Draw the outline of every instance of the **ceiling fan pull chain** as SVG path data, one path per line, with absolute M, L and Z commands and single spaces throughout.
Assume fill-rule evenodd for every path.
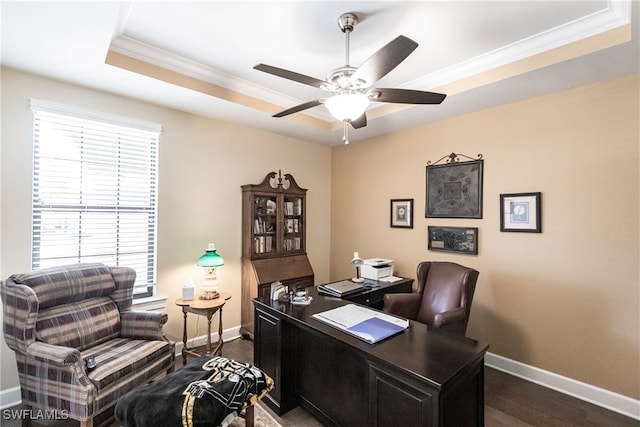
M 347 145 L 349 144 L 348 135 L 348 121 L 344 121 L 343 124 L 344 125 L 343 130 L 343 141 L 345 145 Z

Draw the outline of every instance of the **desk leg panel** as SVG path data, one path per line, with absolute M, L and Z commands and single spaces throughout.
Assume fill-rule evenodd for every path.
M 440 413 L 441 411 L 441 426 L 455 425 L 476 426 L 484 426 L 484 360 L 483 358 L 472 365 L 468 366 L 466 370 L 458 379 L 448 386 L 441 396 Z
M 438 425 L 438 397 L 437 390 L 433 390 L 402 374 L 372 363 L 369 372 L 369 413 L 370 425 L 374 427 L 399 426 L 411 426 L 430 427 Z
M 297 404 L 294 381 L 295 367 L 295 330 L 294 326 L 262 311 L 256 309 L 255 313 L 254 348 L 254 364 L 274 379 L 274 389 L 264 398 L 264 402 L 275 412 L 280 415 L 294 408 Z
M 359 354 L 345 345 L 309 330 L 297 329 L 297 387 L 301 401 L 304 407 L 309 410 L 325 425 L 352 426 L 368 426 L 368 365 L 366 360 Z

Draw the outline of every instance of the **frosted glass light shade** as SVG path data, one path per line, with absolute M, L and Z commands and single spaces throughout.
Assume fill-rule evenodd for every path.
M 325 100 L 325 106 L 336 119 L 342 121 L 349 121 L 357 119 L 363 114 L 370 103 L 368 96 L 363 94 L 350 93 L 341 94 L 335 95 Z

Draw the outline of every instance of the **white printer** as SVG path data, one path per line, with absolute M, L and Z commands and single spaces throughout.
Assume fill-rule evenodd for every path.
M 361 276 L 366 279 L 379 280 L 384 277 L 393 276 L 393 260 L 389 259 L 375 258 L 371 258 L 369 259 L 364 259 L 364 263 L 361 267 Z

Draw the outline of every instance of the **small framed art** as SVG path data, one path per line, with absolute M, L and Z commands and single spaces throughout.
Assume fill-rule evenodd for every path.
M 453 252 L 476 255 L 478 254 L 478 227 L 451 227 L 427 226 L 428 238 L 428 250 Z
M 413 199 L 391 199 L 390 204 L 390 227 L 401 228 L 413 228 Z
M 500 232 L 520 232 L 541 233 L 541 192 L 533 192 L 529 193 L 500 194 Z

